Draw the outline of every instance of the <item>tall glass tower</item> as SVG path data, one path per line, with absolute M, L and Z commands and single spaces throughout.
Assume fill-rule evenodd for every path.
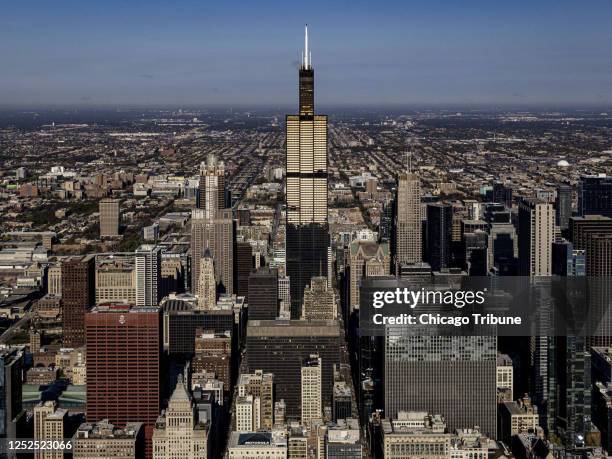
M 309 285 L 312 277 L 328 275 L 328 255 L 329 239 L 328 216 L 327 127 L 327 116 L 314 114 L 314 72 L 311 62 L 311 55 L 308 49 L 308 33 L 306 25 L 304 49 L 299 74 L 299 114 L 286 116 L 286 166 L 287 170 L 286 191 L 286 263 L 287 273 L 290 278 L 291 308 L 291 317 L 299 320 L 305 287 Z

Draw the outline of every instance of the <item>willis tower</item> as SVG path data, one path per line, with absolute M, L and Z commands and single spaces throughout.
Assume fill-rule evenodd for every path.
M 286 262 L 287 274 L 290 278 L 291 312 L 291 319 L 299 319 L 305 287 L 309 285 L 312 277 L 328 275 L 328 259 L 329 237 L 327 197 L 328 191 L 327 150 L 327 116 L 314 114 L 314 71 L 311 64 L 311 57 L 308 47 L 308 31 L 306 25 L 304 49 L 299 74 L 299 115 L 286 115 L 286 166 L 287 170 L 286 189 Z

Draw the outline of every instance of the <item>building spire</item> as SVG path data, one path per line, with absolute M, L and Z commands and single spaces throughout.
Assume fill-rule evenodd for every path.
M 310 54 L 308 48 L 308 27 L 306 23 L 305 28 L 304 46 L 303 59 L 303 66 L 306 70 L 310 68 Z

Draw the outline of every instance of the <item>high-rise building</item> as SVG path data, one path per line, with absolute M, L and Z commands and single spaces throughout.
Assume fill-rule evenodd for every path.
M 229 207 L 226 202 L 225 171 L 224 163 L 218 160 L 214 154 L 209 154 L 206 162 L 202 162 L 200 166 L 200 176 L 197 208 L 205 210 L 207 218 L 215 218 L 218 211 Z
M 136 300 L 136 276 L 135 263 L 132 257 L 125 257 L 114 256 L 110 257 L 98 257 L 96 261 L 95 290 L 96 304 L 111 302 L 123 302 L 131 304 L 135 304 Z
M 308 37 L 306 29 L 304 54 L 299 72 L 299 114 L 286 116 L 286 167 L 287 171 L 286 186 L 286 271 L 290 278 L 291 294 L 291 318 L 300 318 L 304 288 L 309 284 L 312 277 L 328 275 L 328 249 L 330 244 L 328 220 L 327 115 L 314 115 L 314 74 L 308 49 Z
M 196 295 L 198 296 L 197 309 L 200 310 L 214 309 L 216 305 L 216 282 L 214 266 L 214 262 L 209 250 L 206 249 L 202 258 L 200 261 L 200 271 L 198 283 L 196 287 Z
M 142 244 L 135 252 L 136 288 L 136 306 L 157 306 L 163 295 L 161 284 L 161 259 L 162 247 L 148 244 Z
M 420 263 L 422 260 L 422 235 L 421 184 L 419 176 L 415 173 L 411 172 L 401 172 L 398 177 L 395 217 L 395 262 L 397 266 L 406 263 Z
M 253 248 L 249 242 L 236 242 L 236 283 L 235 287 L 237 295 L 248 297 L 248 283 L 250 274 L 253 268 Z
M 62 284 L 61 275 L 61 263 L 56 263 L 49 266 L 47 274 L 47 293 L 59 296 L 61 296 L 61 282 Z
M 338 315 L 335 290 L 329 286 L 328 281 L 326 277 L 313 277 L 309 286 L 305 288 L 302 311 L 302 319 L 307 320 L 330 320 L 337 319 Z
M 220 293 L 234 293 L 234 225 L 231 208 L 227 209 L 218 209 L 212 217 L 207 209 L 192 209 L 191 230 L 191 251 L 192 261 L 191 272 L 192 276 L 191 285 L 195 289 L 198 284 L 200 269 L 200 262 L 207 248 L 214 259 L 215 273 Z
M 313 354 L 303 360 L 301 368 L 301 420 L 303 425 L 309 425 L 313 422 L 322 419 L 323 410 L 322 403 L 322 360 L 317 354 Z
M 351 310 L 359 307 L 359 287 L 362 277 L 384 276 L 390 274 L 390 261 L 389 244 L 385 243 L 378 244 L 372 241 L 356 240 L 350 243 L 349 250 L 350 283 L 349 287 L 350 303 Z
M 340 363 L 342 342 L 341 330 L 337 321 L 303 321 L 299 320 L 285 321 L 249 321 L 246 340 L 249 351 L 246 355 L 247 370 L 252 372 L 258 369 L 274 374 L 276 400 L 284 400 L 286 404 L 286 417 L 295 420 L 300 419 L 301 403 L 301 393 L 297 389 L 301 383 L 301 360 L 317 353 L 322 360 L 322 383 L 323 407 L 331 407 L 331 398 L 333 386 L 333 366 Z
M 588 236 L 592 233 L 612 233 L 612 218 L 599 215 L 589 215 L 582 217 L 571 217 L 569 224 L 571 241 L 574 245 L 574 249 L 579 250 L 585 250 Z
M 518 233 L 519 241 L 519 274 L 523 276 L 550 276 L 552 267 L 552 244 L 554 240 L 554 228 L 555 224 L 553 204 L 544 201 L 529 199 L 522 199 L 519 204 L 519 229 Z
M 71 257 L 62 261 L 62 306 L 63 328 L 63 344 L 67 347 L 81 347 L 85 341 L 85 315 L 88 309 L 95 304 L 95 254 L 82 257 Z
M 578 194 L 578 212 L 580 216 L 591 215 L 600 215 L 608 217 L 612 217 L 612 176 L 600 175 L 595 176 L 585 176 L 581 178 Z
M 142 423 L 129 423 L 123 428 L 116 427 L 107 420 L 103 420 L 96 423 L 84 423 L 80 425 L 72 439 L 73 459 L 134 459 L 144 456 L 144 431 Z
M 218 380 L 222 382 L 226 391 L 231 391 L 232 355 L 232 336 L 230 330 L 220 333 L 215 333 L 211 330 L 207 330 L 197 329 L 195 339 L 195 354 L 192 360 L 192 368 L 194 373 L 201 373 L 206 372 L 213 373 Z
M 432 203 L 427 205 L 427 260 L 431 267 L 432 271 L 439 271 L 445 268 L 449 268 L 451 264 L 451 255 L 453 211 L 451 204 Z
M 253 373 L 245 373 L 241 374 L 238 382 L 238 395 L 241 397 L 252 396 L 253 404 L 258 407 L 259 418 L 253 421 L 255 426 L 259 426 L 255 430 L 263 429 L 264 430 L 271 430 L 274 423 L 274 375 L 270 373 L 265 373 L 261 370 L 257 370 Z
M 248 312 L 249 320 L 275 320 L 278 316 L 278 273 L 277 269 L 268 267 L 262 267 L 256 270 L 253 270 L 249 276 L 248 299 Z
M 247 394 L 248 395 L 239 395 L 236 400 L 235 407 L 235 430 L 239 432 L 251 432 L 260 430 L 260 419 L 259 415 L 260 405 L 260 399 L 257 399 L 251 395 Z
M 493 183 L 492 192 L 492 201 L 496 203 L 503 203 L 507 207 L 512 207 L 512 199 L 513 193 L 512 188 L 503 182 L 497 181 Z
M 612 231 L 605 233 L 592 233 L 588 235 L 586 242 L 586 272 L 587 276 L 601 277 L 608 276 L 612 276 Z
M 102 199 L 99 203 L 100 225 L 100 237 L 111 237 L 119 235 L 119 201 L 114 199 Z
M 552 243 L 552 264 L 551 273 L 555 275 L 573 277 L 586 275 L 586 265 L 585 250 L 575 250 L 572 243 L 565 240 L 557 241 Z
M 33 410 L 34 418 L 34 440 L 43 442 L 46 441 L 63 441 L 65 436 L 65 427 L 67 420 L 68 413 L 66 409 L 58 408 L 55 401 L 40 402 Z M 64 456 L 64 451 L 60 449 L 50 449 L 39 449 L 34 452 L 35 459 L 62 459 Z
M 557 186 L 557 194 L 555 204 L 555 209 L 556 223 L 563 231 L 569 227 L 569 220 L 572 215 L 572 186 L 565 184 Z
M 156 307 L 104 306 L 95 306 L 86 316 L 87 406 L 87 418 L 93 420 L 108 420 L 115 425 L 123 427 L 132 422 L 143 422 L 147 449 L 146 458 L 152 457 L 151 440 L 154 426 L 160 411 L 160 390 L 162 339 L 160 310 Z
M 162 459 L 207 458 L 207 449 L 208 433 L 206 425 L 198 421 L 191 397 L 180 376 L 176 386 L 168 403 L 168 407 L 157 420 L 152 438 L 153 459 Z
M 493 336 L 420 336 L 412 335 L 400 326 L 389 326 L 386 330 L 384 353 L 384 387 L 385 413 L 388 418 L 396 418 L 401 411 L 422 411 L 430 409 L 444 416 L 450 430 L 477 425 L 490 435 L 495 436 L 497 404 L 496 377 L 497 339 Z
M 0 438 L 17 438 L 16 426 L 13 422 L 22 411 L 22 384 L 24 361 L 23 350 L 16 348 L 0 349 L 0 405 L 2 408 L 0 411 Z

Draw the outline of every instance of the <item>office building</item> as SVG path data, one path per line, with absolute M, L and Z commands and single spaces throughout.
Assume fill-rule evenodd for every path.
M 102 199 L 99 203 L 100 225 L 100 237 L 114 237 L 119 235 L 119 201 L 114 199 Z
M 256 399 L 251 395 L 239 395 L 236 400 L 235 405 L 235 430 L 239 432 L 252 432 L 260 430 L 260 417 L 259 413 L 260 407 L 260 399 Z
M 253 268 L 253 248 L 249 242 L 236 242 L 236 293 L 240 296 L 244 296 L 248 298 L 248 283 L 250 274 Z
M 287 439 L 286 432 L 277 431 L 273 430 L 272 432 L 231 432 L 228 444 L 227 451 L 228 459 L 287 459 Z
M 324 446 L 326 459 L 361 459 L 363 456 L 363 446 L 360 441 L 360 435 L 359 424 L 357 419 L 341 419 L 337 421 L 335 425 L 329 425 L 325 433 L 325 437 Z
M 572 215 L 572 188 L 570 185 L 562 184 L 557 187 L 557 192 L 555 204 L 555 209 L 556 225 L 560 227 L 562 230 L 566 230 L 569 226 L 569 220 Z
M 499 405 L 499 439 L 510 445 L 512 436 L 531 431 L 535 431 L 539 426 L 539 417 L 537 407 L 532 404 L 529 396 L 525 396 L 517 401 L 508 401 L 504 402 Z
M 514 376 L 513 363 L 509 356 L 505 354 L 499 354 L 497 358 L 496 369 L 496 377 L 497 399 L 498 403 L 505 401 L 514 401 L 514 382 L 513 384 Z
M 518 233 L 519 241 L 519 274 L 523 276 L 550 276 L 552 267 L 552 244 L 554 240 L 554 210 L 552 204 L 542 201 L 530 199 L 522 199 L 519 204 L 519 229 Z
M 62 283 L 61 276 L 62 269 L 61 267 L 61 263 L 54 263 L 48 267 L 47 276 L 47 293 L 59 296 L 61 296 L 61 287 Z
M 608 233 L 612 233 L 612 218 L 599 215 L 589 215 L 582 217 L 571 217 L 569 226 L 570 228 L 570 240 L 574 245 L 574 249 L 579 250 L 585 250 L 587 239 L 591 233 L 600 233 L 604 234 Z
M 40 402 L 33 410 L 34 420 L 34 440 L 39 441 L 63 441 L 65 437 L 65 430 L 68 414 L 67 410 L 58 408 L 55 401 Z M 64 451 L 59 449 L 47 449 L 49 450 L 39 449 L 34 452 L 35 459 L 62 459 L 64 456 Z
M 192 368 L 194 373 L 199 373 L 208 372 L 214 374 L 217 379 L 222 382 L 226 391 L 231 391 L 232 359 L 233 344 L 230 330 L 220 333 L 216 333 L 210 330 L 197 329 L 195 337 L 195 353 L 192 362 Z
M 0 405 L 3 409 L 0 412 L 0 439 L 11 438 L 18 438 L 15 424 L 13 421 L 19 416 L 22 411 L 22 376 L 24 364 L 24 350 L 10 347 L 0 350 Z
M 224 162 L 218 160 L 214 154 L 209 154 L 206 161 L 201 163 L 200 168 L 200 175 L 197 208 L 205 210 L 207 218 L 214 219 L 219 211 L 231 206 L 226 201 L 225 172 Z
M 586 257 L 586 270 L 587 276 L 601 277 L 612 276 L 612 231 L 605 233 L 592 233 L 587 236 L 585 251 Z
M 406 171 L 399 174 L 398 179 L 395 215 L 395 262 L 396 266 L 406 263 L 420 263 L 422 260 L 422 236 L 421 183 L 418 175 L 410 171 Z
M 328 279 L 325 277 L 314 277 L 306 288 L 304 294 L 302 312 L 302 319 L 307 320 L 330 320 L 337 319 L 338 314 L 336 302 L 336 295 L 334 289 L 328 285 Z
M 136 291 L 136 306 L 157 306 L 163 295 L 161 284 L 161 258 L 162 248 L 159 246 L 144 244 L 135 250 Z
M 603 175 L 581 177 L 578 193 L 578 212 L 580 216 L 593 215 L 599 215 L 607 217 L 612 217 L 612 176 L 607 176 Z
M 87 418 L 91 420 L 106 420 L 120 427 L 125 427 L 128 423 L 139 422 L 143 423 L 147 450 L 146 458 L 151 458 L 151 441 L 153 429 L 160 410 L 160 390 L 162 341 L 161 336 L 161 317 L 159 309 L 151 307 L 96 306 L 86 316 L 87 406 Z
M 63 345 L 67 347 L 81 347 L 85 341 L 85 315 L 88 309 L 95 304 L 95 255 L 88 255 L 83 257 L 71 257 L 62 261 L 62 270 L 61 274 L 62 286 Z
M 73 459 L 132 459 L 143 457 L 145 452 L 144 443 L 144 431 L 142 423 L 129 423 L 123 428 L 116 427 L 107 420 L 102 420 L 96 423 L 84 423 L 80 425 L 72 439 L 72 447 Z
M 333 366 L 340 363 L 342 342 L 341 330 L 337 321 L 278 321 L 249 321 L 246 340 L 248 351 L 246 355 L 246 367 L 251 373 L 259 369 L 265 372 L 274 374 L 275 388 L 275 400 L 285 400 L 287 418 L 299 420 L 301 412 L 301 392 L 295 389 L 301 386 L 301 361 L 313 354 L 318 354 L 322 361 L 322 383 L 323 407 L 331 407 L 331 398 L 333 386 Z
M 488 262 L 487 249 L 488 234 L 484 231 L 480 230 L 464 234 L 462 239 L 463 247 L 464 268 L 469 275 L 474 276 L 486 276 L 488 272 L 487 260 Z
M 278 317 L 278 273 L 277 269 L 268 267 L 261 267 L 251 272 L 248 279 L 248 314 L 249 320 L 273 320 Z
M 168 403 L 168 407 L 164 410 L 155 423 L 152 439 L 153 459 L 162 459 L 207 458 L 207 452 L 208 430 L 205 424 L 198 421 L 192 399 L 183 381 L 183 376 L 179 376 L 176 386 Z
M 381 430 L 384 459 L 401 459 L 414 457 L 432 459 L 446 459 L 450 457 L 451 434 L 446 433 L 446 424 L 444 418 L 439 415 L 431 415 L 426 412 L 411 412 L 401 411 L 393 418 L 389 418 L 381 420 Z
M 197 287 L 199 280 L 200 262 L 207 248 L 214 259 L 215 274 L 218 284 L 218 288 L 221 293 L 233 293 L 234 271 L 234 224 L 231 209 L 220 209 L 215 212 L 210 212 L 204 209 L 193 209 L 192 213 L 191 226 L 191 250 L 192 262 L 191 271 L 192 277 L 191 282 L 192 288 Z
M 311 423 L 322 419 L 323 410 L 322 403 L 322 362 L 318 355 L 313 354 L 303 360 L 301 370 L 301 420 L 303 425 L 310 425 Z
M 96 263 L 95 286 L 95 290 L 96 304 L 111 302 L 123 302 L 129 304 L 136 304 L 136 275 L 135 262 L 133 257 L 110 256 L 112 257 L 97 257 Z
M 210 252 L 207 248 L 200 262 L 200 272 L 197 286 L 196 287 L 196 295 L 198 296 L 197 307 L 198 310 L 207 310 L 214 309 L 216 305 L 216 282 L 214 265 L 214 261 Z
M 315 115 L 314 106 L 314 70 L 311 65 L 307 33 L 306 29 L 304 54 L 299 72 L 299 114 L 286 116 L 286 205 L 286 274 L 290 277 L 291 295 L 291 317 L 295 319 L 300 317 L 304 290 L 314 276 L 328 276 L 328 251 L 330 244 L 328 220 L 327 115 Z
M 384 389 L 385 411 L 387 417 L 394 418 L 402 411 L 421 411 L 430 409 L 443 415 L 450 430 L 477 425 L 490 435 L 496 436 L 496 404 L 497 338 L 492 336 L 413 336 L 400 326 L 388 326 L 386 331 L 384 353 Z M 478 393 L 477 400 L 473 395 Z
M 512 206 L 512 198 L 513 194 L 512 189 L 508 184 L 498 181 L 493 183 L 492 192 L 492 201 L 496 203 L 501 203 L 510 209 Z
M 359 287 L 362 277 L 368 277 L 389 275 L 390 271 L 391 259 L 390 255 L 389 244 L 385 243 L 378 244 L 372 241 L 356 240 L 350 243 L 349 251 L 350 285 L 349 284 L 350 308 L 351 310 L 359 308 Z
M 259 418 L 255 417 L 253 422 L 255 426 L 260 426 L 250 430 L 257 430 L 262 429 L 267 430 L 271 430 L 274 424 L 274 375 L 270 373 L 265 373 L 261 370 L 257 370 L 253 373 L 242 373 L 238 381 L 238 393 L 239 397 L 243 397 L 252 396 L 253 405 L 257 406 L 257 410 L 253 410 L 259 413 Z
M 586 263 L 585 250 L 575 250 L 573 244 L 565 240 L 552 242 L 552 266 L 551 271 L 553 275 L 565 276 L 569 277 L 584 276 L 586 275 Z
M 453 211 L 452 206 L 448 204 L 433 203 L 427 205 L 427 260 L 431 267 L 432 271 L 439 271 L 443 269 L 451 267 L 452 255 L 451 247 L 452 241 L 452 233 Z

